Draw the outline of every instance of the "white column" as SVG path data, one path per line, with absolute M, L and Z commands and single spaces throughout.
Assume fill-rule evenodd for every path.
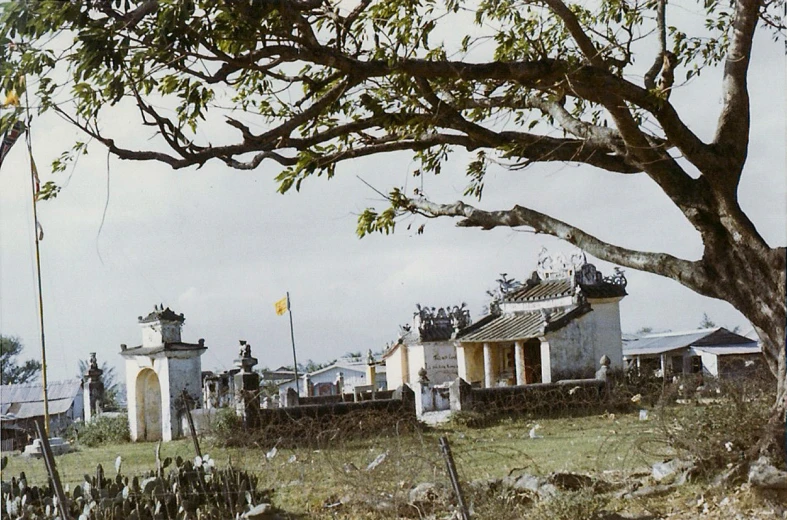
M 516 385 L 525 385 L 526 383 L 524 347 L 523 343 L 520 341 L 514 342 L 515 358 Z
M 666 381 L 667 379 L 667 369 L 666 354 L 661 354 L 660 357 L 660 363 L 662 374 L 662 379 Z
M 461 344 L 457 344 L 456 348 L 457 358 L 458 377 L 462 378 L 464 381 L 469 382 L 470 380 L 469 375 L 468 358 L 468 354 L 472 355 L 472 352 L 467 353 L 469 352 L 465 349 L 471 347 L 466 347 Z
M 541 383 L 552 383 L 551 374 L 551 360 L 550 345 L 548 341 L 544 338 L 540 338 L 541 342 L 540 346 L 541 362 L 541 368 L 542 374 Z
M 484 367 L 484 384 L 485 388 L 492 388 L 494 385 L 494 380 L 493 357 L 492 348 L 489 343 L 483 343 Z

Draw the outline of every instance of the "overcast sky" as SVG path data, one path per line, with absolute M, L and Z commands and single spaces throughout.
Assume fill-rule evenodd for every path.
M 173 171 L 164 165 L 112 160 L 96 145 L 71 173 L 47 174 L 50 161 L 81 136 L 59 119 L 48 116 L 33 121 L 33 151 L 44 180 L 66 184 L 58 198 L 38 205 L 45 236 L 41 253 L 49 380 L 75 377 L 78 361 L 93 352 L 123 372 L 119 344 L 139 345 L 142 337 L 137 319 L 161 303 L 186 316 L 183 341 L 207 340 L 202 370 L 231 368 L 239 338 L 249 341 L 262 366 L 274 367 L 292 362 L 288 318 L 275 316 L 273 303 L 290 291 L 299 361 L 327 361 L 350 351 L 379 350 L 397 337 L 398 326 L 410 322 L 417 303 L 438 307 L 468 302 L 473 318 L 478 319 L 500 272 L 524 280 L 535 268 L 539 249 L 570 253 L 573 247 L 550 238 L 511 230 L 456 229 L 452 220 L 429 220 L 422 236 L 402 223 L 393 236 L 355 237 L 356 216 L 365 206 L 383 203 L 359 178 L 386 192 L 392 186 L 422 186 L 408 174 L 416 167 L 407 153 L 344 163 L 333 180 L 309 179 L 300 193 L 276 194 L 276 164 L 266 162 L 254 172 L 233 171 L 216 162 L 199 169 Z M 481 206 L 497 210 L 521 203 L 564 219 L 619 245 L 697 259 L 703 249 L 698 235 L 645 175 L 621 176 L 585 166 L 537 165 L 520 172 L 491 170 Z M 751 76 L 753 125 L 748 164 L 739 190 L 742 205 L 771 246 L 787 244 L 787 189 L 785 151 L 785 59 L 782 46 L 762 34 L 758 39 Z M 25 344 L 25 358 L 40 356 L 29 167 L 21 140 L 0 169 L 0 334 L 18 336 Z M 720 326 L 749 328 L 745 319 L 727 303 L 702 297 L 671 280 L 626 269 L 628 295 L 621 303 L 622 329 L 630 333 L 644 326 L 676 330 L 697 328 L 705 312 Z M 710 139 L 721 106 L 718 75 L 708 73 L 675 93 L 671 100 L 702 138 Z M 440 177 L 423 178 L 423 191 L 433 200 L 448 202 L 460 198 L 465 186 L 463 153 L 456 153 Z M 150 136 L 138 127 L 132 110 L 119 110 L 105 126 L 109 133 L 143 141 Z M 590 259 L 605 273 L 611 273 L 612 265 Z M 105 206 L 106 218 L 99 233 Z

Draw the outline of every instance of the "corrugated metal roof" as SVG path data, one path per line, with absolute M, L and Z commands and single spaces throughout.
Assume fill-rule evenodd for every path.
M 32 383 L 5 385 L 0 386 L 0 403 L 43 402 L 42 385 L 40 382 Z M 49 382 L 47 385 L 47 391 L 49 400 L 72 398 L 80 392 L 82 388 L 82 381 L 78 379 L 70 380 Z
M 746 338 L 733 333 L 724 328 L 702 329 L 693 331 L 664 333 L 647 335 L 623 343 L 623 356 L 654 355 L 690 347 L 715 347 L 725 345 L 743 345 L 752 343 Z
M 461 343 L 480 342 L 489 342 L 512 341 L 534 338 L 542 335 L 542 324 L 544 324 L 544 317 L 540 310 L 522 313 L 504 314 L 490 319 L 488 317 L 479 321 L 478 327 L 469 327 L 459 334 L 458 339 Z M 545 324 L 548 331 L 560 328 L 575 318 L 590 311 L 589 306 L 580 307 L 564 308 L 553 310 L 548 323 Z
M 762 352 L 761 348 L 756 342 L 742 345 L 705 346 L 695 347 L 692 349 L 716 355 L 739 355 L 758 354 Z
M 41 382 L 0 386 L 0 414 L 11 414 L 18 419 L 22 419 L 44 415 L 44 407 Z M 56 415 L 68 411 L 74 400 L 82 390 L 82 381 L 78 379 L 72 380 L 49 382 L 47 386 L 48 396 L 49 414 Z
M 7 416 L 11 414 L 17 419 L 25 419 L 44 415 L 44 404 L 42 400 L 35 402 L 31 402 L 13 403 L 8 409 L 3 412 Z M 71 407 L 76 396 L 75 397 L 60 399 L 51 399 L 48 401 L 49 415 L 57 415 L 67 412 Z

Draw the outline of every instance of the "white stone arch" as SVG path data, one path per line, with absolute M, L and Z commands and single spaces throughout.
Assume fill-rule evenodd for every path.
M 127 403 L 130 432 L 132 441 L 157 440 L 169 441 L 182 435 L 178 415 L 184 391 L 193 399 L 196 406 L 201 408 L 202 402 L 201 356 L 207 349 L 203 340 L 193 343 L 181 342 L 180 330 L 185 318 L 162 306 L 156 306 L 148 316 L 139 318 L 143 340 L 142 345 L 131 348 L 121 344 L 121 354 L 126 360 Z
M 162 398 L 161 385 L 158 376 L 154 370 L 149 368 L 143 368 L 138 374 L 136 380 L 136 430 L 134 438 L 141 441 L 154 441 L 162 439 Z

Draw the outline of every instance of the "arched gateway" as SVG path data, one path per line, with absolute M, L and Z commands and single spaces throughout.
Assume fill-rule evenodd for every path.
M 137 441 L 171 440 L 182 436 L 180 415 L 183 411 L 183 395 L 184 389 L 194 402 L 201 404 L 201 356 L 207 348 L 201 338 L 197 344 L 181 342 L 181 329 L 185 318 L 162 306 L 154 306 L 154 311 L 145 317 L 139 317 L 139 322 L 142 327 L 143 341 L 141 346 L 131 348 L 121 345 L 121 355 L 126 359 L 126 375 L 129 425 L 132 440 Z

